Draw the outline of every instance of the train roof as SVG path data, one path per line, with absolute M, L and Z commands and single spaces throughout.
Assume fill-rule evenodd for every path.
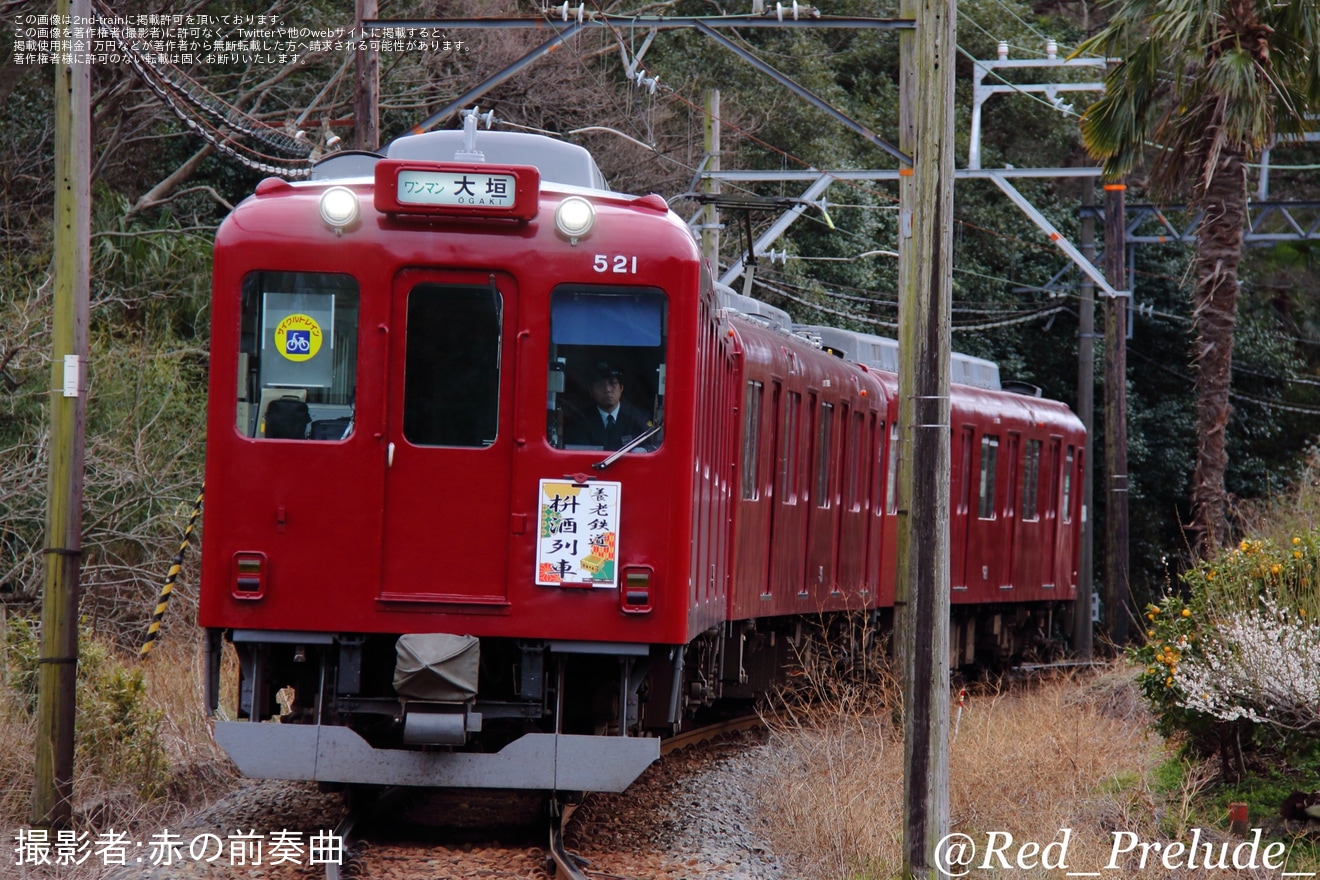
M 464 162 L 483 161 L 495 164 L 536 166 L 544 182 L 573 186 L 609 192 L 610 188 L 591 154 L 584 147 L 536 134 L 496 131 L 481 131 L 474 143 L 480 158 L 465 152 L 465 133 L 460 130 L 442 130 L 400 137 L 389 144 L 384 155 L 361 151 L 349 151 L 331 154 L 317 163 L 312 172 L 312 180 L 329 180 L 371 176 L 376 162 L 381 158 L 446 162 Z
M 849 359 L 876 369 L 897 373 L 899 365 L 899 344 L 897 340 L 829 326 L 794 324 L 793 331 L 819 340 L 822 346 Z M 950 383 L 969 385 L 990 390 L 1002 390 L 998 365 L 992 361 L 957 352 L 951 352 Z
M 722 284 L 716 284 L 716 290 L 720 308 L 758 319 L 762 322 L 784 332 L 792 332 L 793 324 L 790 316 L 786 311 L 744 295 L 736 293 L 732 288 Z
M 820 325 L 794 324 L 786 311 L 737 293 L 725 285 L 717 285 L 717 295 L 720 307 L 756 319 L 784 332 L 802 337 L 833 353 L 876 370 L 897 373 L 899 368 L 898 344 L 897 340 L 840 328 Z M 992 361 L 955 352 L 951 356 L 950 382 L 991 390 L 1002 390 L 998 365 Z

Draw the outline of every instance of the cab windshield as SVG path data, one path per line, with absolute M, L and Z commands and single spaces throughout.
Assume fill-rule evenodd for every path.
M 663 423 L 667 326 L 667 298 L 660 289 L 562 285 L 551 293 L 551 331 L 547 404 L 547 440 L 554 448 L 614 451 Z M 653 451 L 662 439 L 659 431 L 637 447 L 637 451 Z

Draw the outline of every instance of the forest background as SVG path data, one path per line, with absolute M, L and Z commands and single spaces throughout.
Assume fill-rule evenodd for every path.
M 173 75 L 194 82 L 203 107 L 188 124 L 162 97 L 171 84 L 145 81 L 129 64 L 98 64 L 93 71 L 92 293 L 82 614 L 88 628 L 123 651 L 137 647 L 202 480 L 209 323 L 210 247 L 217 224 L 264 176 L 248 149 L 270 149 L 239 130 L 251 120 L 325 151 L 334 136 L 352 142 L 353 53 L 321 48 L 289 64 L 180 65 Z M 694 31 L 664 32 L 644 56 L 647 83 L 627 79 L 620 46 L 636 50 L 641 34 L 588 31 L 480 99 L 499 127 L 552 133 L 592 149 L 615 190 L 662 193 L 685 218 L 697 210 L 688 198 L 702 154 L 704 93 L 721 89 L 724 169 L 894 168 L 894 160 Z M 42 581 L 50 337 L 53 143 L 51 66 L 16 63 L 11 29 L 0 85 L 0 503 L 0 600 L 9 618 L 35 609 Z M 1190 247 L 1174 243 L 1135 249 L 1133 335 L 1128 346 L 1129 467 L 1134 607 L 1159 599 L 1191 556 L 1183 530 L 1196 445 L 1190 336 Z M 1003 376 L 1040 386 L 1046 396 L 1076 403 L 1079 279 L 1055 246 L 988 181 L 959 181 L 955 190 L 954 349 L 998 361 Z M 1320 256 L 1313 241 L 1248 249 L 1235 348 L 1228 490 L 1240 500 L 1270 496 L 1294 479 L 1311 448 L 1320 398 Z M 753 293 L 803 320 L 895 336 L 897 262 L 869 251 L 895 249 L 897 189 L 884 183 L 834 184 L 828 218 L 811 209 L 775 246 L 787 259 L 761 261 Z M 898 140 L 898 42 L 894 31 L 748 31 L 735 40 L 889 141 Z M 1014 58 L 1043 58 L 1048 38 L 1065 54 L 1095 30 L 1107 12 L 1089 0 L 959 0 L 956 118 L 958 164 L 967 158 L 973 58 L 992 59 L 1001 40 Z M 381 60 L 381 140 L 395 136 L 544 40 L 544 32 L 458 31 L 445 51 L 385 53 Z M 1081 147 L 1076 122 L 1089 93 L 1066 93 L 1072 112 L 1026 94 L 993 98 L 981 130 L 983 167 L 1093 166 Z M 354 8 L 349 0 L 198 0 L 182 3 L 116 2 L 115 14 L 170 13 L 270 16 L 289 28 L 351 28 Z M 1274 200 L 1320 200 L 1314 146 L 1275 148 L 1269 189 Z M 1072 241 L 1079 239 L 1083 181 L 1039 179 L 1016 184 Z M 534 4 L 479 0 L 446 3 L 381 1 L 382 19 L 541 13 Z M 599 8 L 612 12 L 711 15 L 749 10 L 701 0 Z M 186 565 L 165 635 L 190 636 L 196 583 Z M 819 7 L 828 15 L 897 16 L 897 4 L 839 0 Z M 51 2 L 0 0 L 0 22 L 55 11 Z M 746 246 L 731 224 L 722 240 L 721 261 L 727 266 Z M 1103 414 L 1096 408 L 1095 486 L 1102 487 Z M 758 195 L 798 197 L 799 184 L 743 186 Z M 1140 168 L 1129 182 L 1128 204 L 1145 201 Z M 1096 490 L 1096 536 L 1103 536 L 1103 493 Z

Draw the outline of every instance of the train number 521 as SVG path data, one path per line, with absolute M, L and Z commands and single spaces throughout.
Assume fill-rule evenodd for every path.
M 637 270 L 637 256 L 617 255 L 611 256 L 603 254 L 596 254 L 593 258 L 593 270 L 599 273 L 626 274 L 635 274 Z

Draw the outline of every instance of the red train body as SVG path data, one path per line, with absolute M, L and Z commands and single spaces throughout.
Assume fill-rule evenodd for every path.
M 224 222 L 216 239 L 207 476 L 208 501 L 199 620 L 209 633 L 208 692 L 219 740 L 246 774 L 336 782 L 565 790 L 621 790 L 659 754 L 655 737 L 722 697 L 749 697 L 774 682 L 804 615 L 893 605 L 895 374 L 860 350 L 886 341 L 820 328 L 792 334 L 780 316 L 717 293 L 690 232 L 659 198 L 609 193 L 585 150 L 530 135 L 484 134 L 484 163 L 456 131 L 400 139 L 385 158 L 347 153 L 322 164 L 311 183 L 267 181 Z M 955 664 L 1007 655 L 1048 634 L 1054 612 L 1075 597 L 1083 434 L 1079 421 L 1061 404 L 996 389 L 954 385 L 951 551 Z M 582 420 L 600 417 L 588 391 L 602 361 L 623 378 L 624 395 L 649 423 L 618 452 L 582 443 Z M 235 645 L 241 683 L 230 701 L 219 695 L 224 642 Z

